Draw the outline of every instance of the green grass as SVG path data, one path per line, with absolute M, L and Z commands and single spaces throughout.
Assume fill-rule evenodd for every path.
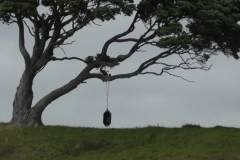
M 0 159 L 3 160 L 205 160 L 240 160 L 240 129 L 234 128 L 217 127 L 211 128 L 204 128 L 188 125 L 183 126 L 183 128 L 174 128 L 152 127 L 128 129 L 106 129 L 84 128 L 78 128 L 58 126 L 32 127 L 17 128 L 8 124 L 0 123 Z

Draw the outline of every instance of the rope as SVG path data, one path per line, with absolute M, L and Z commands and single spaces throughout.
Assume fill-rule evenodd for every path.
M 106 77 L 106 99 L 107 105 L 106 109 L 108 109 L 108 101 L 109 93 L 110 81 L 107 81 L 107 75 Z

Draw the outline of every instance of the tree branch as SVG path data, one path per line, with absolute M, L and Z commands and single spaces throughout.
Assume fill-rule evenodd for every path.
M 111 76 L 107 76 L 107 77 L 101 74 L 95 73 L 91 73 L 89 77 L 89 79 L 92 78 L 97 78 L 103 81 L 103 82 L 108 81 L 112 81 L 118 79 L 130 78 L 139 75 L 137 74 L 141 74 L 136 70 L 136 71 L 130 73 L 115 75 Z
M 31 108 L 36 109 L 37 109 L 41 111 L 42 111 L 52 102 L 58 98 L 68 93 L 76 88 L 79 84 L 84 83 L 85 83 L 84 80 L 88 78 L 85 75 L 79 74 L 76 78 L 72 80 L 68 83 L 61 87 L 51 92 L 44 97 L 40 100 Z
M 139 39 L 133 38 L 127 38 L 125 39 L 118 39 L 114 41 L 116 42 L 120 42 L 118 43 L 126 42 L 130 42 L 128 41 L 134 42 L 138 42 Z
M 105 75 L 94 73 L 89 74 L 91 75 L 90 78 L 97 78 L 102 80 L 103 81 L 112 81 L 116 79 L 130 78 L 134 76 L 136 76 L 140 74 L 144 75 L 145 74 L 152 74 L 157 76 L 161 76 L 164 73 L 166 73 L 175 77 L 177 77 L 189 82 L 195 82 L 193 81 L 187 80 L 187 79 L 181 76 L 170 73 L 169 70 L 172 70 L 178 68 L 186 70 L 200 69 L 203 70 L 207 71 L 212 67 L 198 66 L 192 66 L 196 64 L 197 59 L 193 57 L 188 58 L 185 60 L 180 56 L 182 61 L 182 62 L 177 65 L 173 65 L 165 63 L 157 62 L 157 60 L 164 58 L 165 58 L 174 54 L 181 55 L 180 54 L 184 54 L 189 53 L 184 51 L 181 53 L 179 51 L 179 47 L 181 46 L 176 46 L 172 48 L 159 54 L 156 56 L 142 63 L 138 68 L 138 69 L 130 73 L 124 74 L 115 75 L 109 76 L 106 77 Z M 161 70 L 161 72 L 159 73 L 149 71 L 143 72 L 145 70 L 149 67 L 153 65 L 160 65 L 159 64 L 164 66 Z M 110 64 L 108 65 L 105 64 L 104 66 L 110 66 Z M 195 61 L 196 62 L 191 62 L 191 61 Z
M 39 59 L 40 61 L 40 58 L 42 55 L 45 48 L 46 43 L 49 38 L 49 32 L 50 30 L 47 21 L 45 20 L 40 16 L 40 19 L 38 18 L 39 16 L 34 16 L 34 21 L 35 37 L 35 42 L 33 50 L 33 54 L 31 59 L 31 63 L 34 64 L 36 64 Z M 40 39 L 40 34 L 42 35 Z
M 121 62 L 132 56 L 136 51 L 139 51 L 139 47 L 140 48 L 147 43 L 148 43 L 148 41 L 155 38 L 157 34 L 155 30 L 153 30 L 153 29 L 156 24 L 156 22 L 155 22 L 150 26 L 146 32 L 137 39 L 138 38 L 131 38 L 121 39 L 117 39 L 125 36 L 129 33 L 132 32 L 131 29 L 134 30 L 134 23 L 137 22 L 138 17 L 136 13 L 135 18 L 135 19 L 134 19 L 131 25 L 127 31 L 123 33 L 117 35 L 108 40 L 104 45 L 102 52 L 102 53 L 105 52 L 105 54 L 102 54 L 100 55 L 99 64 L 103 66 L 107 66 L 112 67 L 118 65 L 120 61 Z M 129 41 L 136 42 L 132 47 L 128 53 L 129 54 L 122 55 L 118 55 L 116 59 L 110 63 L 103 62 L 102 60 L 107 53 L 106 53 L 108 48 L 111 43 L 116 42 L 127 42 Z M 150 33 L 152 33 L 148 36 L 146 36 Z M 154 31 L 153 32 L 153 33 L 150 32 Z M 131 27 L 132 25 L 132 29 Z M 112 59 L 114 59 L 113 57 Z
M 123 55 L 118 55 L 116 59 L 115 57 L 115 60 L 110 63 L 111 62 L 106 62 L 99 60 L 98 59 L 98 64 L 103 65 L 101 66 L 106 66 L 113 67 L 117 65 L 121 62 L 132 56 L 136 51 L 140 51 L 138 49 L 143 46 L 140 45 L 140 44 L 146 41 L 150 40 L 156 36 L 156 32 L 152 33 L 152 34 L 145 38 L 144 37 L 151 31 L 150 30 L 146 31 L 142 36 L 139 37 L 141 38 L 135 39 L 134 40 L 136 42 L 132 47 L 128 53 L 129 54 Z M 132 41 L 133 39 L 130 38 L 129 40 Z M 113 42 L 119 41 L 117 40 Z M 113 57 L 112 59 L 114 59 Z
M 25 63 L 25 67 L 27 67 L 31 65 L 30 55 L 29 54 L 25 47 L 25 43 L 24 32 L 24 27 L 22 18 L 19 17 L 21 16 L 17 16 L 17 22 L 19 29 L 19 48 L 22 55 L 24 59 Z
M 165 56 L 169 53 L 175 49 L 171 49 L 173 50 L 169 50 L 164 52 L 153 58 L 149 59 L 149 60 L 142 63 L 138 68 L 138 69 L 130 73 L 124 74 L 115 75 L 107 77 L 107 80 L 105 76 L 101 74 L 93 73 L 90 74 L 90 78 L 97 78 L 102 80 L 103 81 L 112 81 L 116 79 L 131 78 L 131 77 L 139 75 L 143 70 L 150 66 L 149 62 L 153 61 L 154 59 L 154 62 L 160 58 Z M 123 59 L 119 58 L 119 55 L 117 59 L 119 59 L 123 60 L 125 57 Z M 153 62 L 151 65 L 154 64 Z M 128 52 L 131 53 L 131 52 L 132 51 Z M 126 56 L 125 54 L 124 56 Z M 145 66 L 146 65 L 148 66 Z
M 65 57 L 61 58 L 51 57 L 51 61 L 57 61 L 70 60 L 78 60 L 83 62 L 86 63 L 86 61 L 80 58 L 76 57 Z
M 193 82 L 195 81 L 191 81 L 189 80 L 184 78 L 184 77 L 173 74 L 166 71 L 160 73 L 159 74 L 154 72 L 145 72 L 140 74 L 153 74 L 158 76 L 164 74 L 162 73 L 166 73 L 172 76 L 177 77 L 189 82 Z
M 35 45 L 37 46 L 40 40 L 39 29 L 38 19 L 36 15 L 34 15 L 34 19 L 32 19 L 32 22 L 34 26 L 35 40 Z M 37 12 L 36 10 L 35 12 Z
M 137 12 L 130 26 L 127 30 L 128 31 L 126 31 L 111 38 L 107 41 L 105 43 L 102 49 L 101 54 L 104 56 L 108 55 L 107 54 L 107 50 L 110 44 L 114 42 L 119 38 L 123 37 L 127 35 L 133 31 L 135 27 L 135 23 L 136 23 L 138 18 L 138 14 Z
M 55 46 L 55 48 L 60 48 L 63 52 L 66 56 L 66 53 L 63 48 L 59 46 Z M 64 43 L 61 45 L 70 45 L 76 41 L 73 41 L 69 43 Z
M 87 65 L 81 72 L 81 73 L 72 80 L 66 84 L 61 87 L 60 87 L 57 89 L 56 89 L 45 96 L 35 104 L 32 108 L 42 111 L 52 102 L 58 98 L 68 93 L 76 88 L 77 88 L 78 85 L 82 83 L 86 83 L 85 80 L 90 78 L 89 72 L 93 69 L 94 66 L 92 65 Z
M 35 36 L 32 32 L 30 28 L 27 23 L 23 20 L 23 21 L 25 25 L 28 29 L 28 30 L 32 37 L 33 36 L 34 37 Z
M 62 21 L 61 28 L 62 28 L 77 18 L 77 14 L 74 15 L 70 18 L 67 20 L 63 22 Z M 64 15 L 64 17 L 65 17 L 65 16 Z

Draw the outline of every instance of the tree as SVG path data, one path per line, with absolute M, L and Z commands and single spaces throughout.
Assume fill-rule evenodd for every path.
M 36 126 L 43 125 L 41 118 L 43 111 L 51 102 L 75 89 L 79 85 L 86 82 L 89 79 L 95 78 L 105 81 L 112 81 L 117 79 L 128 78 L 143 74 L 151 74 L 159 76 L 165 73 L 184 79 L 185 78 L 171 73 L 170 71 L 178 68 L 186 70 L 196 69 L 209 70 L 210 68 L 206 64 L 211 55 L 220 54 L 224 54 L 239 59 L 238 55 L 240 40 L 240 26 L 238 23 L 240 20 L 240 2 L 235 0 L 170 0 L 141 0 L 138 5 L 134 5 L 133 0 L 25 0 L 0 0 L 0 13 L 1 21 L 6 24 L 17 24 L 19 31 L 19 50 L 23 57 L 25 64 L 25 68 L 15 95 L 13 106 L 13 116 L 10 123 L 19 126 Z M 117 14 L 123 14 L 127 16 L 135 15 L 129 27 L 125 31 L 114 36 L 105 42 L 100 53 L 86 57 L 63 57 L 59 58 L 53 53 L 55 49 L 67 44 L 66 40 L 80 30 L 90 24 L 96 24 L 96 20 L 106 21 L 113 20 Z M 36 104 L 32 105 L 33 95 L 32 87 L 35 76 L 40 72 L 51 62 L 65 60 L 78 60 L 86 65 L 78 75 L 68 83 L 54 90 L 39 100 Z M 157 53 L 151 58 L 141 63 L 138 68 L 128 73 L 111 75 L 107 72 L 114 67 L 118 67 L 122 62 L 128 59 L 141 50 L 145 46 L 150 46 L 164 49 L 164 51 Z M 114 57 L 108 52 L 108 48 L 114 43 L 131 43 L 132 46 L 128 53 Z M 30 54 L 27 50 L 24 43 L 25 35 L 24 30 L 27 30 L 34 40 L 33 52 Z M 129 37 L 139 22 L 144 23 L 145 29 L 139 37 Z M 175 64 L 165 63 L 164 59 L 172 56 L 179 57 L 179 63 Z M 150 67 L 155 65 L 159 67 L 159 72 L 151 71 Z M 48 9 L 46 13 L 40 13 L 41 8 Z M 100 72 L 95 72 L 97 68 Z

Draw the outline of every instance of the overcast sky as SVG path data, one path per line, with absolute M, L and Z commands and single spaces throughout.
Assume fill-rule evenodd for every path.
M 207 65 L 214 65 L 208 72 L 199 70 L 187 71 L 180 70 L 173 72 L 195 82 L 191 83 L 169 75 L 157 76 L 147 75 L 139 76 L 129 79 L 121 79 L 110 82 L 109 109 L 112 114 L 112 121 L 111 128 L 142 127 L 149 125 L 158 125 L 168 127 L 179 127 L 186 123 L 199 124 L 204 127 L 212 127 L 218 125 L 233 127 L 240 127 L 240 106 L 239 102 L 240 88 L 239 84 L 240 80 L 240 61 L 221 55 L 211 57 Z M 68 94 L 61 97 L 49 105 L 43 113 L 42 120 L 45 125 L 64 125 L 69 126 L 104 127 L 102 120 L 103 113 L 106 109 L 106 97 L 105 90 L 106 84 L 98 79 L 92 79 L 83 84 Z M 0 36 L 1 52 L 0 57 L 1 61 L 0 66 L 0 122 L 6 122 L 10 121 L 12 114 L 12 106 L 14 95 L 24 68 L 23 59 L 18 49 L 18 30 L 16 25 L 7 26 L 0 24 Z M 115 35 L 127 29 L 133 17 L 118 16 L 115 21 L 105 22 L 101 26 L 90 25 L 80 31 L 67 41 L 76 40 L 71 46 L 63 46 L 68 57 L 76 56 L 83 58 L 100 52 L 105 41 Z M 43 71 L 38 74 L 34 82 L 33 88 L 34 92 L 34 104 L 45 95 L 51 91 L 67 83 L 79 73 L 85 65 L 79 61 L 66 61 L 64 62 L 53 62 L 48 64 Z M 159 48 L 145 48 L 146 52 L 140 52 L 129 60 L 123 63 L 117 68 L 112 69 L 109 73 L 113 74 L 130 72 L 136 69 L 141 62 L 162 51 Z M 126 54 L 129 50 L 130 44 L 119 44 L 111 47 L 109 51 L 109 55 L 114 56 L 121 54 Z M 31 52 L 33 39 L 28 34 L 26 38 L 27 49 Z M 144 28 L 140 23 L 133 35 L 140 36 Z M 54 54 L 59 57 L 65 56 L 61 50 L 57 49 Z M 170 58 L 167 62 L 175 62 L 175 58 Z

